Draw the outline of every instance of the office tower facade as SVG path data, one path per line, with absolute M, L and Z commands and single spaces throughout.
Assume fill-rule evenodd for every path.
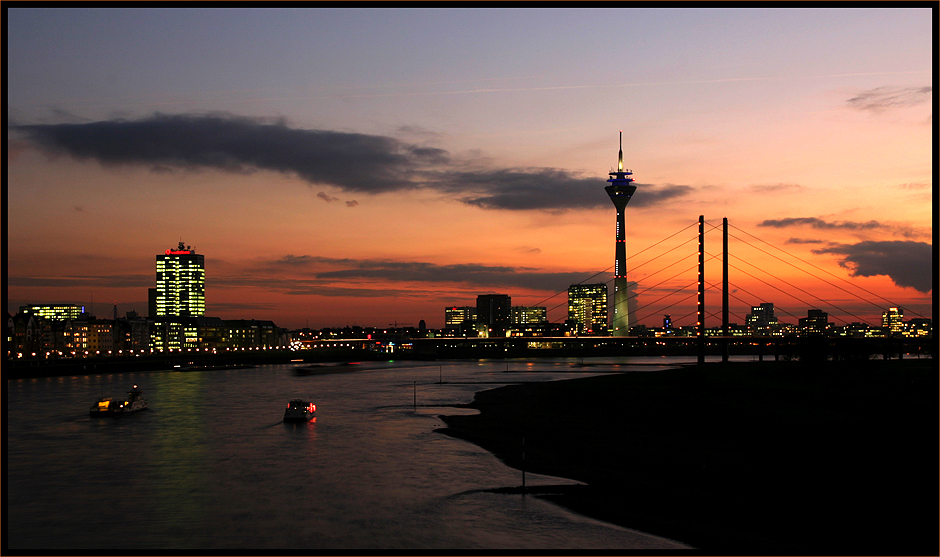
M 474 323 L 476 320 L 476 307 L 468 306 L 449 306 L 445 308 L 445 327 L 450 328 L 456 328 L 465 323 Z
M 180 242 L 177 249 L 167 249 L 164 254 L 156 255 L 156 287 L 151 296 L 152 312 L 150 317 L 199 317 L 205 315 L 205 273 L 204 256 L 198 254 L 190 247 Z
M 575 324 L 577 334 L 598 335 L 607 334 L 608 312 L 608 291 L 606 283 L 582 284 L 570 285 L 568 291 L 568 320 Z
M 903 310 L 897 307 L 892 307 L 882 314 L 882 324 L 885 335 L 898 335 L 902 333 L 903 329 Z
M 816 309 L 809 309 L 806 318 L 799 318 L 799 324 L 800 334 L 806 336 L 818 336 L 825 335 L 829 329 L 828 318 L 828 314 L 822 310 Z
M 484 333 L 488 336 L 503 336 L 511 323 L 511 296 L 502 294 L 486 294 L 477 296 L 477 322 L 480 326 L 480 332 Z
M 547 322 L 547 308 L 543 306 L 512 306 L 511 311 L 511 323 L 514 325 L 521 325 L 541 323 Z
M 609 173 L 608 185 L 605 190 L 614 204 L 617 212 L 616 229 L 614 288 L 614 300 L 610 326 L 612 336 L 627 336 L 629 332 L 630 299 L 627 289 L 626 250 L 625 237 L 625 223 L 624 212 L 627 205 L 636 189 L 631 170 L 624 169 L 623 164 L 622 141 L 622 130 L 620 136 L 620 147 L 617 170 Z
M 758 306 L 752 306 L 751 313 L 746 316 L 746 321 L 749 335 L 760 336 L 770 335 L 774 333 L 777 327 L 778 323 L 774 313 L 774 303 L 762 303 Z

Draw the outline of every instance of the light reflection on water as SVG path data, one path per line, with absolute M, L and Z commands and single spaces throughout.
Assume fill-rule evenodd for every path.
M 404 548 L 475 549 L 640 548 L 675 547 L 675 543 L 583 517 L 532 496 L 487 493 L 481 490 L 520 485 L 520 475 L 477 446 L 433 432 L 444 425 L 437 415 L 473 411 L 446 407 L 471 401 L 475 392 L 510 382 L 554 380 L 615 369 L 616 360 L 565 360 L 522 361 L 370 362 L 348 367 L 349 372 L 298 377 L 293 364 L 250 369 L 185 372 L 141 372 L 8 381 L 7 404 L 8 539 L 10 548 L 67 549 L 211 549 L 220 548 L 389 549 Z M 141 386 L 151 410 L 117 419 L 88 417 L 87 408 L 98 395 L 122 395 L 133 383 Z M 300 397 L 317 403 L 317 422 L 286 425 L 280 420 L 286 400 Z M 526 474 L 529 486 L 575 482 L 531 474 Z M 642 371 L 658 367 L 622 366 L 619 371 Z M 649 364 L 668 364 L 659 358 L 649 358 Z

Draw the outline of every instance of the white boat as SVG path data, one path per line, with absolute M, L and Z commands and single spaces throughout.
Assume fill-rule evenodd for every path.
M 288 403 L 284 413 L 283 422 L 305 422 L 309 421 L 315 417 L 316 407 L 313 403 L 306 402 L 301 399 L 294 399 Z
M 137 385 L 133 385 L 133 388 L 128 393 L 128 400 L 119 403 L 117 410 L 122 413 L 131 413 L 146 410 L 148 406 L 147 400 L 142 397 L 142 393 L 139 389 Z
M 132 389 L 128 392 L 128 396 L 126 400 L 117 401 L 110 397 L 102 397 L 97 399 L 92 405 L 89 412 L 91 417 L 110 416 L 117 416 L 121 414 L 138 412 L 147 409 L 148 405 L 137 385 L 134 385 Z

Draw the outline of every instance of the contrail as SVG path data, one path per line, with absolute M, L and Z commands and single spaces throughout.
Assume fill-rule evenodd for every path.
M 228 99 L 224 102 L 245 103 L 284 101 L 303 101 L 333 99 L 348 99 L 393 98 L 504 93 L 571 90 L 584 89 L 611 89 L 635 87 L 690 85 L 759 81 L 778 81 L 798 79 L 820 79 L 867 76 L 924 74 L 933 73 L 928 70 L 918 71 L 868 72 L 799 76 L 740 77 L 700 80 L 639 82 L 615 84 L 588 84 L 533 87 L 494 87 L 465 89 L 450 91 L 431 91 L 358 94 L 339 93 L 331 94 L 249 98 L 245 99 Z M 210 102 L 203 99 L 156 102 L 130 103 L 119 105 L 90 104 L 85 107 L 109 107 L 122 106 L 126 107 L 188 105 Z M 428 82 L 420 86 L 442 85 L 482 80 L 460 80 L 445 82 Z M 401 86 L 414 84 L 388 84 L 371 86 L 375 88 Z

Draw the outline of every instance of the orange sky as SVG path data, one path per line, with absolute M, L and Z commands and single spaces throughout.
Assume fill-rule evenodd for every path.
M 608 170 L 617 164 L 617 131 L 624 130 L 623 153 L 639 187 L 626 213 L 629 256 L 704 218 L 714 227 L 726 216 L 733 226 L 833 274 L 811 271 L 853 292 L 848 294 L 732 239 L 732 263 L 786 290 L 806 289 L 796 298 L 733 270 L 732 321 L 742 322 L 751 304 L 775 302 L 781 321 L 794 322 L 813 306 L 829 311 L 835 322 L 877 321 L 890 304 L 908 308 L 904 317 L 932 317 L 934 134 L 930 9 L 772 10 L 461 10 L 456 37 L 438 32 L 459 14 L 444 10 L 397 14 L 374 37 L 350 36 L 308 46 L 320 57 L 290 50 L 288 38 L 305 28 L 264 9 L 251 17 L 259 33 L 245 45 L 207 50 L 176 10 L 154 10 L 150 17 L 124 10 L 67 17 L 61 11 L 21 9 L 10 12 L 7 290 L 10 313 L 24 303 L 92 303 L 99 317 L 134 309 L 146 314 L 147 287 L 153 287 L 156 255 L 181 240 L 206 256 L 208 314 L 225 318 L 270 319 L 282 327 L 443 323 L 444 305 L 473 305 L 479 292 L 509 293 L 517 306 L 537 303 L 613 265 L 614 210 L 603 191 Z M 641 293 L 637 314 L 650 327 L 694 311 L 694 301 L 663 309 L 649 303 L 661 294 Z M 295 18 L 311 27 L 363 24 L 372 14 L 299 10 Z M 683 254 L 695 265 L 692 243 L 630 273 L 641 292 L 672 273 L 645 278 Z M 631 20 L 632 41 L 603 41 L 597 24 Z M 245 133 L 247 150 L 229 151 L 231 135 L 211 135 L 215 116 Z M 239 11 L 189 13 L 224 30 L 247 16 Z M 549 25 L 564 20 L 569 24 L 549 39 L 520 31 L 510 22 Z M 317 140 L 320 151 L 337 150 L 321 164 L 287 156 Z M 180 141 L 151 135 L 168 124 L 155 114 L 182 116 Z M 179 31 L 173 44 L 158 36 L 144 46 L 120 27 L 151 37 L 157 24 Z M 545 302 L 553 322 L 564 319 L 564 293 Z M 720 229 L 707 233 L 706 252 L 720 252 Z M 671 290 L 695 281 L 694 271 L 657 288 Z M 709 261 L 706 280 L 720 282 L 720 261 Z M 653 250 L 630 258 L 628 270 L 648 260 Z M 660 250 L 696 236 L 692 227 Z M 100 49 L 117 47 L 122 54 L 101 59 Z M 717 290 L 708 301 L 719 312 Z

